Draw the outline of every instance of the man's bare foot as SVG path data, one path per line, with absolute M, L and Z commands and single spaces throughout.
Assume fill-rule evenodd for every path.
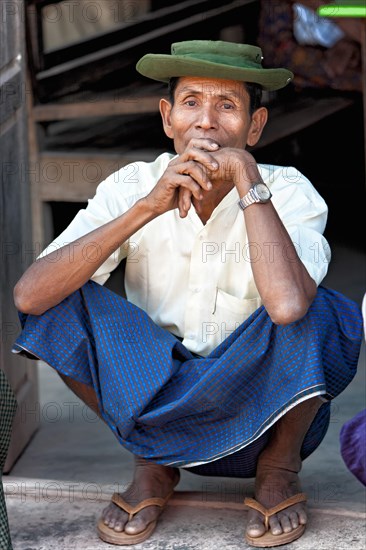
M 255 497 L 257 501 L 267 508 L 271 508 L 277 505 L 286 499 L 301 491 L 298 475 L 300 468 L 299 464 L 293 464 L 288 467 L 282 464 L 274 466 L 273 462 L 260 459 L 258 462 L 255 486 Z M 273 535 L 280 535 L 283 533 L 289 533 L 300 525 L 305 525 L 307 521 L 307 515 L 304 502 L 293 505 L 269 518 L 269 527 Z M 255 510 L 249 510 L 246 533 L 251 537 L 255 538 L 261 536 L 266 532 L 263 515 Z
M 131 485 L 122 495 L 125 501 L 131 505 L 135 506 L 145 499 L 153 497 L 159 497 L 164 498 L 172 491 L 179 481 L 180 475 L 178 469 L 152 463 L 140 458 L 136 458 L 135 463 L 135 468 L 134 479 Z M 126 534 L 133 535 L 142 532 L 151 522 L 157 519 L 161 512 L 160 506 L 148 506 L 139 512 L 128 522 L 128 514 L 112 502 L 102 511 L 102 517 L 104 524 L 118 532 L 125 531 Z

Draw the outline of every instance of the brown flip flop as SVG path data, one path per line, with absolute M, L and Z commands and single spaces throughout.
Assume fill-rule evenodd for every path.
M 283 501 L 274 507 L 267 509 L 257 501 L 251 498 L 247 498 L 243 501 L 245 505 L 260 512 L 264 517 L 264 523 L 266 531 L 261 537 L 252 537 L 247 534 L 245 536 L 246 540 L 251 546 L 264 548 L 278 546 L 290 543 L 299 538 L 305 532 L 305 525 L 300 525 L 288 533 L 283 533 L 279 535 L 274 535 L 270 532 L 269 525 L 269 518 L 275 514 L 293 505 L 307 500 L 305 493 L 299 493 Z
M 147 539 L 154 531 L 157 523 L 157 519 L 148 524 L 144 531 L 133 535 L 128 534 L 123 531 L 118 532 L 104 524 L 103 518 L 100 517 L 97 528 L 98 536 L 104 541 L 112 544 L 121 545 L 128 545 L 141 543 Z M 142 501 L 136 506 L 132 506 L 125 501 L 119 493 L 113 493 L 111 501 L 130 515 L 128 521 L 130 521 L 136 513 L 149 506 L 159 506 L 163 510 L 167 502 L 174 492 L 173 490 L 166 498 L 155 497 L 146 499 Z

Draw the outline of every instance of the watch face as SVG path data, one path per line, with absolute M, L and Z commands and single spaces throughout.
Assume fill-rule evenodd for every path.
M 260 199 L 260 200 L 264 202 L 269 200 L 271 197 L 272 196 L 270 191 L 268 187 L 263 183 L 259 183 L 255 185 L 255 190 L 258 195 Z

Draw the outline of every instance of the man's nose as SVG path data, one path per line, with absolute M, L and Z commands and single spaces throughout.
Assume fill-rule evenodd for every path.
M 215 107 L 205 102 L 201 107 L 196 123 L 197 127 L 205 129 L 216 128 L 217 126 L 217 113 Z

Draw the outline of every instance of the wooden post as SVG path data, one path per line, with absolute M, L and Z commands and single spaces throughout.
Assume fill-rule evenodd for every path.
M 0 326 L 1 332 L 0 367 L 4 372 L 14 392 L 18 405 L 17 412 L 13 425 L 13 431 L 7 458 L 3 472 L 8 473 L 38 427 L 39 418 L 37 414 L 38 400 L 37 369 L 35 363 L 11 353 L 11 347 L 20 329 L 19 319 L 13 300 L 13 287 L 29 263 L 33 260 L 35 249 L 31 231 L 30 190 L 28 174 L 28 146 L 26 116 L 25 57 L 24 46 L 24 0 L 14 0 L 8 5 L 13 9 L 3 10 L 0 25 L 0 154 L 1 180 L 0 207 L 1 282 L 0 287 Z

